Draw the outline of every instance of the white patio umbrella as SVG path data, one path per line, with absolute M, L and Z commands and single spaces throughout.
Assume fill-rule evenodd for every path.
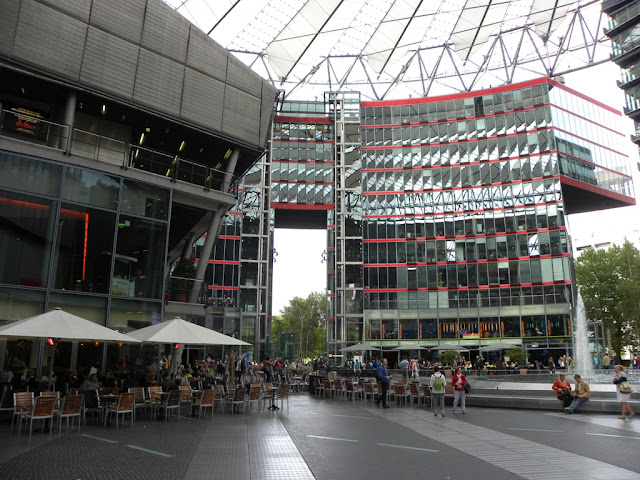
M 60 341 L 83 342 L 106 342 L 129 343 L 141 343 L 137 339 L 110 329 L 101 325 L 64 311 L 56 307 L 54 310 L 8 324 L 0 327 L 0 338 L 12 338 L 46 340 L 51 339 L 53 347 Z M 55 348 L 51 352 L 50 368 L 52 374 Z
M 364 351 L 379 350 L 382 348 L 368 345 L 361 343 L 359 343 L 354 345 L 347 347 L 341 349 L 342 352 L 353 352 Z
M 427 350 L 429 347 L 416 344 L 402 344 L 399 346 L 392 349 L 397 351 L 410 350 L 408 351 L 416 350 Z
M 166 344 L 179 343 L 185 345 L 215 345 L 238 346 L 247 346 L 251 344 L 184 320 L 177 316 L 176 318 L 140 329 L 129 333 L 128 335 L 136 339 L 145 343 L 160 344 Z
M 494 343 L 488 344 L 480 347 L 479 350 L 482 352 L 494 351 L 505 350 L 522 346 L 520 345 L 503 342 L 496 342 Z

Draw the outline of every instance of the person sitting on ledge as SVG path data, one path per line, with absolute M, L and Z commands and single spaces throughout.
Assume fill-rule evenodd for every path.
M 589 385 L 586 381 L 582 380 L 580 374 L 575 374 L 574 378 L 576 382 L 575 386 L 574 399 L 569 406 L 564 410 L 568 413 L 574 413 L 576 409 L 580 407 L 584 403 L 589 400 L 590 396 L 590 390 Z
M 570 382 L 565 379 L 565 375 L 561 373 L 558 375 L 558 379 L 553 383 L 552 388 L 556 393 L 558 400 L 563 401 L 563 410 L 569 407 L 570 403 L 572 402 L 571 387 Z

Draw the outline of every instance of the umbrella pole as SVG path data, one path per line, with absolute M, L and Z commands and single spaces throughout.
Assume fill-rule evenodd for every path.
M 53 346 L 52 347 L 52 351 L 50 357 L 49 379 L 48 390 L 52 390 L 53 383 L 54 365 L 54 358 L 56 347 L 57 349 L 58 342 L 55 342 Z

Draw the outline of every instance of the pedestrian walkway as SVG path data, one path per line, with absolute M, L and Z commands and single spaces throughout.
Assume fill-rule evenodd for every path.
M 614 415 L 588 414 L 564 415 L 559 412 L 489 408 L 469 408 L 466 415 L 453 415 L 449 407 L 445 418 L 435 417 L 425 407 L 409 406 L 381 410 L 364 403 L 322 398 L 301 394 L 292 397 L 290 408 L 276 413 L 265 411 L 232 415 L 216 412 L 213 419 L 184 419 L 167 422 L 137 419 L 133 427 L 113 428 L 90 425 L 77 432 L 50 435 L 35 432 L 32 442 L 9 432 L 10 424 L 4 420 L 0 425 L 0 478 L 5 479 L 111 479 L 124 478 L 189 479 L 211 478 L 252 480 L 413 478 L 417 475 L 435 479 L 464 479 L 472 475 L 474 479 L 640 479 L 640 458 L 636 453 L 640 436 L 640 419 L 621 421 Z

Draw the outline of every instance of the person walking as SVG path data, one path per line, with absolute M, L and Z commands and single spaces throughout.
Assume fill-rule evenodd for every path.
M 434 372 L 431 377 L 429 385 L 431 390 L 433 413 L 437 418 L 439 407 L 443 418 L 445 415 L 445 407 L 444 398 L 446 382 L 446 378 L 439 370 L 439 366 L 434 366 Z
M 630 391 L 621 391 L 621 385 L 623 382 L 627 382 L 623 367 L 620 365 L 615 365 L 614 370 L 615 374 L 613 382 L 616 386 L 616 395 L 618 403 L 620 403 L 622 407 L 622 411 L 620 416 L 617 418 L 622 419 L 626 419 L 625 415 L 628 410 L 630 420 L 635 414 L 631 407 L 628 403 L 630 400 Z
M 466 414 L 465 397 L 465 392 L 466 376 L 462 372 L 462 368 L 458 367 L 455 374 L 452 379 L 452 383 L 454 388 L 453 414 L 458 414 L 456 409 L 459 403 L 462 409 L 462 414 Z
M 388 372 L 387 366 L 388 362 L 387 358 L 383 358 L 382 362 L 377 371 L 377 378 L 381 385 L 382 389 L 382 393 L 376 401 L 376 405 L 379 409 L 381 402 L 383 408 L 390 408 L 387 402 L 387 393 L 389 386 L 391 378 Z

